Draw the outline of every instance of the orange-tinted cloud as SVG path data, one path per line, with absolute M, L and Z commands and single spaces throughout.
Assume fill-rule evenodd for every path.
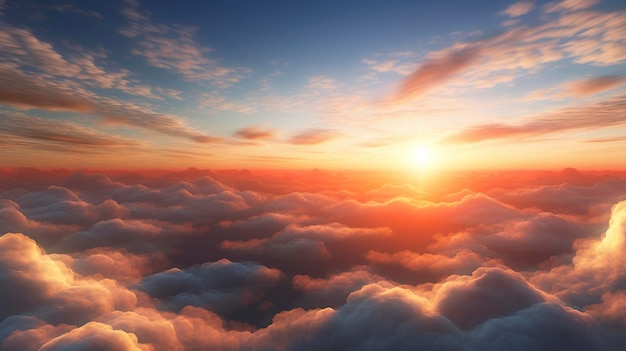
M 425 253 L 417 253 L 405 250 L 391 254 L 372 251 L 368 252 L 366 256 L 369 261 L 373 264 L 381 265 L 398 265 L 430 278 L 435 277 L 442 277 L 454 274 L 468 274 L 472 272 L 477 268 L 485 264 L 486 260 L 475 252 L 465 249 L 461 249 L 454 257 L 449 257 L 445 255 Z
M 4 349 L 35 350 L 76 349 L 87 344 L 117 349 L 162 350 L 223 349 L 370 349 L 372 345 L 386 349 L 419 348 L 497 350 L 514 345 L 539 349 L 559 344 L 570 350 L 621 350 L 623 343 L 624 280 L 625 208 L 626 181 L 623 173 L 600 174 L 579 171 L 457 174 L 442 194 L 425 193 L 392 176 L 346 172 L 339 176 L 324 172 L 285 172 L 215 171 L 191 169 L 182 173 L 144 174 L 20 170 L 0 172 L 0 230 L 0 283 L 11 288 L 0 291 L 0 338 Z M 323 245 L 328 254 L 311 264 L 297 247 L 311 244 Z M 17 214 L 23 219 L 25 235 L 3 232 Z M 30 174 L 31 179 L 29 191 L 17 187 Z M 55 226 L 60 233 L 44 232 Z
M 9 134 L 19 138 L 41 141 L 58 142 L 62 144 L 81 146 L 116 147 L 137 147 L 141 145 L 138 142 L 124 138 L 105 134 L 90 128 L 84 127 L 74 123 L 66 121 L 62 121 L 33 117 L 19 113 L 3 113 L 0 122 L 0 134 Z
M 521 1 L 511 5 L 508 7 L 503 11 L 500 13 L 507 15 L 511 17 L 518 17 L 526 14 L 532 11 L 535 6 L 533 2 L 531 1 Z
M 601 0 L 559 0 L 561 1 L 556 1 L 546 4 L 544 8 L 544 11 L 549 13 L 559 11 L 572 11 L 585 9 L 593 6 L 599 3 Z
M 543 69 L 546 64 L 566 59 L 578 64 L 588 64 L 596 66 L 609 66 L 619 64 L 626 60 L 626 52 L 622 49 L 625 44 L 622 25 L 626 19 L 626 13 L 617 11 L 609 12 L 583 10 L 596 4 L 598 0 L 566 0 L 546 5 L 545 10 L 554 14 L 557 19 L 547 16 L 536 25 L 528 26 L 510 24 L 505 31 L 496 35 L 471 41 L 459 42 L 441 50 L 429 53 L 425 60 L 417 69 L 401 82 L 398 93 L 390 98 L 391 103 L 406 103 L 421 97 L 425 94 L 446 85 L 447 93 L 468 87 L 476 89 L 483 89 L 511 82 L 524 74 L 533 74 Z M 511 5 L 505 12 L 520 15 L 532 9 L 532 2 L 522 2 Z M 611 83 L 603 81 L 595 86 L 608 87 Z M 586 93 L 595 89 L 588 90 L 586 85 L 581 91 Z
M 253 127 L 246 127 L 236 131 L 235 136 L 243 139 L 252 140 L 262 140 L 273 139 L 276 133 L 272 130 L 266 129 L 261 129 Z
M 446 138 L 449 143 L 472 143 L 500 139 L 518 139 L 527 138 L 579 129 L 595 129 L 626 124 L 624 117 L 626 110 L 624 103 L 625 96 L 618 96 L 598 103 L 560 110 L 533 118 L 526 119 L 526 121 L 516 125 L 510 124 L 489 124 L 472 127 Z
M 91 112 L 95 109 L 93 103 L 74 94 L 70 91 L 45 81 L 37 81 L 25 75 L 18 71 L 11 71 L 2 69 L 0 72 L 0 100 L 2 103 L 20 108 L 36 108 L 57 111 Z
M 92 349 L 135 351 L 143 351 L 147 349 L 138 344 L 137 337 L 133 334 L 125 332 L 121 330 L 114 330 L 111 326 L 97 322 L 90 322 L 80 327 L 72 330 L 67 333 L 53 339 L 41 346 L 39 350 L 44 351 L 62 350 L 63 349 L 69 350 L 81 347 Z
M 556 267 L 547 272 L 539 272 L 533 277 L 532 282 L 541 288 L 577 306 L 588 305 L 598 302 L 603 294 L 623 291 L 623 283 L 626 278 L 626 272 L 623 268 L 626 260 L 622 254 L 626 246 L 626 202 L 622 201 L 613 206 L 608 228 L 603 235 L 594 240 L 588 241 L 577 250 L 570 264 Z M 604 310 L 596 305 L 593 309 Z M 612 299 L 608 295 L 606 299 Z M 611 307 L 606 308 L 610 311 Z
M 99 96 L 87 89 L 93 88 L 116 89 L 123 92 L 152 99 L 163 99 L 162 95 L 168 96 L 177 92 L 137 85 L 127 78 L 129 71 L 115 72 L 108 71 L 96 64 L 96 53 L 83 53 L 71 58 L 66 58 L 54 49 L 52 45 L 39 39 L 30 31 L 1 23 L 0 26 L 5 34 L 0 42 L 0 47 L 3 56 L 7 56 L 6 61 L 0 65 L 0 102 L 21 109 L 40 109 L 54 111 L 67 111 L 100 117 L 106 122 L 126 125 L 177 137 L 187 138 L 201 143 L 218 142 L 223 140 L 190 128 L 180 117 L 155 112 L 151 109 L 109 98 Z
M 571 94 L 577 96 L 584 96 L 591 95 L 615 88 L 626 83 L 626 76 L 614 75 L 608 75 L 606 76 L 602 76 L 579 80 L 572 82 L 565 87 L 566 91 Z
M 405 102 L 420 97 L 435 88 L 443 84 L 450 78 L 462 72 L 476 62 L 481 56 L 483 48 L 479 46 L 475 46 L 445 53 L 440 57 L 429 60 L 424 63 L 404 81 L 396 98 L 397 102 Z
M 303 132 L 299 134 L 293 136 L 287 141 L 291 144 L 300 145 L 314 145 L 324 143 L 330 141 L 339 137 L 340 135 L 337 131 L 326 129 L 312 129 Z

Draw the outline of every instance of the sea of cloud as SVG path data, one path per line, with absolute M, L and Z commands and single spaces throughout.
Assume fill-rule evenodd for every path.
M 0 172 L 0 350 L 442 350 L 626 350 L 626 175 L 622 173 L 587 173 L 569 169 L 558 172 L 472 172 L 442 175 L 428 183 L 384 173 L 348 173 L 313 171 L 204 171 L 195 169 L 168 174 L 108 173 L 13 169 Z

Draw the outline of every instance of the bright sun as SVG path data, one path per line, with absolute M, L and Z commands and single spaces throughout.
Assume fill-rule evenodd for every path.
M 425 168 L 429 166 L 432 162 L 433 160 L 433 156 L 431 151 L 429 148 L 422 146 L 418 146 L 414 151 L 414 160 L 417 165 L 421 168 Z

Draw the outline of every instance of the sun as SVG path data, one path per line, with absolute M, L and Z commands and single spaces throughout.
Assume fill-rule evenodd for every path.
M 421 168 L 427 168 L 432 165 L 433 159 L 433 154 L 431 149 L 425 146 L 419 146 L 414 149 L 414 161 L 417 166 Z

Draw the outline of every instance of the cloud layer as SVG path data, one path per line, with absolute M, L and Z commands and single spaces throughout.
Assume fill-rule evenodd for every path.
M 226 350 L 413 349 L 464 350 L 621 350 L 625 342 L 626 274 L 623 253 L 626 243 L 626 177 L 622 174 L 581 173 L 571 169 L 556 173 L 521 173 L 517 175 L 457 174 L 450 183 L 442 176 L 440 187 L 421 192 L 396 177 L 362 173 L 201 171 L 196 169 L 163 175 L 22 170 L 3 170 L 0 199 L 0 284 L 9 288 L 0 291 L 0 338 L 3 350 L 200 350 L 213 348 Z

